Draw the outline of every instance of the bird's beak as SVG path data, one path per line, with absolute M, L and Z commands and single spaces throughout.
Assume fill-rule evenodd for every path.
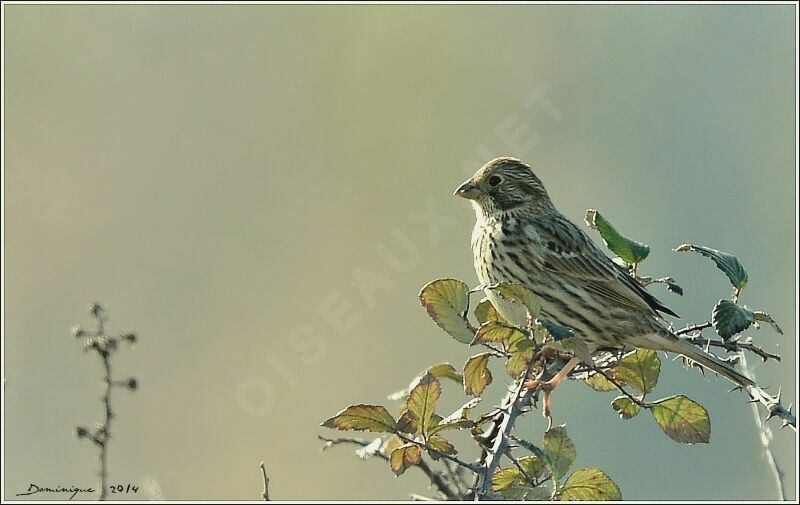
M 454 191 L 454 195 L 464 198 L 472 200 L 476 200 L 480 195 L 480 191 L 477 186 L 473 183 L 471 179 L 469 179 L 462 184 Z

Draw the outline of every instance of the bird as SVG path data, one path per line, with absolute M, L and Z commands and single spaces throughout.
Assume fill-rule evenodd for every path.
M 556 209 L 542 182 L 527 164 L 514 157 L 499 157 L 489 161 L 455 190 L 454 194 L 471 201 L 476 217 L 471 239 L 474 267 L 487 297 L 510 324 L 526 326 L 528 314 L 524 308 L 500 297 L 496 290 L 488 288 L 502 282 L 518 283 L 533 292 L 541 305 L 539 317 L 568 328 L 586 343 L 592 353 L 602 350 L 640 348 L 677 353 L 725 377 L 743 388 L 755 386 L 754 382 L 729 364 L 678 337 L 669 327 L 665 316 L 679 317 L 650 293 L 623 267 L 614 262 L 587 234 Z M 550 392 L 581 362 L 575 356 L 551 379 L 545 383 Z M 541 386 L 539 381 L 528 380 L 525 384 L 530 388 Z

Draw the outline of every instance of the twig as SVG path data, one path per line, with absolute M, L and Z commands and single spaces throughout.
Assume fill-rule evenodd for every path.
M 266 472 L 263 460 L 260 464 L 261 472 L 262 470 L 263 484 L 263 488 L 262 497 L 264 501 L 270 501 L 269 494 L 269 479 Z
M 100 501 L 105 500 L 107 496 L 107 479 L 108 475 L 107 468 L 107 456 L 108 442 L 110 438 L 111 422 L 113 415 L 111 407 L 111 391 L 113 384 L 111 377 L 111 366 L 108 352 L 102 350 L 101 355 L 105 374 L 104 378 L 105 386 L 102 402 L 104 406 L 104 422 L 100 431 L 99 438 L 101 442 L 98 446 L 99 447 L 100 475 Z M 102 328 L 98 331 L 102 334 Z
M 712 326 L 712 323 L 709 321 L 707 321 L 702 323 L 691 325 L 679 330 L 676 330 L 674 333 L 679 336 L 697 331 L 701 331 Z
M 517 418 L 524 413 L 522 398 L 528 390 L 523 386 L 535 360 L 531 360 L 525 371 L 509 390 L 506 396 L 501 403 L 496 435 L 481 459 L 480 469 L 477 473 L 475 482 L 472 487 L 475 499 L 479 500 L 492 497 L 491 484 L 491 478 L 499 467 L 500 459 L 510 448 L 509 439 Z
M 72 328 L 72 336 L 85 339 L 84 346 L 86 351 L 95 351 L 101 359 L 104 373 L 103 378 L 104 389 L 101 399 L 103 407 L 103 421 L 94 432 L 83 426 L 76 427 L 76 435 L 80 438 L 84 438 L 90 441 L 98 447 L 98 454 L 99 500 L 106 500 L 108 491 L 108 444 L 111 437 L 111 428 L 112 420 L 115 416 L 111 404 L 111 395 L 113 387 L 125 387 L 133 392 L 138 386 L 135 378 L 131 377 L 126 380 L 114 380 L 112 375 L 111 356 L 120 346 L 123 341 L 133 345 L 137 340 L 136 335 L 132 333 L 125 333 L 115 337 L 106 335 L 104 326 L 105 320 L 105 308 L 101 303 L 90 303 L 88 308 L 90 315 L 95 319 L 96 327 L 95 331 L 87 331 L 78 326 Z
M 443 458 L 471 471 L 475 472 L 478 470 L 478 466 L 474 464 L 468 463 L 454 456 L 437 451 L 435 448 L 430 447 L 427 443 L 418 441 L 406 436 L 401 433 L 395 433 L 399 438 L 405 442 L 414 444 L 428 451 L 435 451 Z
M 421 459 L 415 466 L 419 468 L 430 479 L 433 486 L 448 500 L 461 500 L 462 498 L 450 488 L 439 473 L 435 471 L 428 465 L 426 461 Z M 368 445 L 372 442 L 365 439 L 346 437 L 336 438 L 334 439 L 318 436 L 319 440 L 326 442 L 326 447 L 329 447 L 340 444 L 351 444 L 363 447 Z M 386 461 L 389 461 L 389 457 L 378 451 L 374 455 Z
M 738 353 L 744 350 L 751 352 L 759 356 L 765 361 L 772 359 L 779 361 L 782 359 L 779 355 L 770 353 L 750 343 L 735 341 L 726 341 L 704 338 L 699 335 L 698 336 L 683 338 L 688 342 L 701 347 L 705 348 L 709 346 L 724 349 L 729 352 Z
M 770 444 L 772 437 L 772 429 L 762 420 L 756 405 L 752 402 L 752 410 L 755 422 L 759 430 L 759 438 L 767 460 L 768 465 L 775 479 L 780 501 L 785 501 L 784 479 L 784 475 L 782 471 L 779 467 L 772 451 Z M 748 365 L 744 353 L 739 352 L 742 368 L 752 377 L 754 377 L 754 371 Z
M 448 474 L 449 479 L 453 484 L 456 489 L 457 493 L 460 495 L 459 499 L 464 496 L 467 492 L 466 484 L 460 471 L 463 468 L 455 464 L 451 465 L 448 461 L 443 461 L 443 465 L 446 467 Z

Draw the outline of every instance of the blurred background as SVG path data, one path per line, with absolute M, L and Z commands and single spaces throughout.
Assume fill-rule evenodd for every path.
M 427 479 L 417 471 L 395 479 L 384 462 L 360 460 L 344 446 L 320 454 L 319 423 L 350 403 L 392 403 L 385 398 L 429 365 L 448 360 L 460 367 L 472 351 L 439 331 L 416 300 L 419 288 L 434 277 L 455 277 L 476 285 L 468 239 L 475 219 L 470 206 L 450 193 L 483 162 L 497 155 L 518 155 L 534 167 L 561 211 L 581 225 L 585 208 L 596 207 L 622 232 L 652 245 L 643 274 L 674 276 L 686 291 L 682 299 L 657 286 L 651 290 L 690 322 L 707 321 L 714 302 L 731 294 L 727 279 L 707 258 L 670 250 L 682 242 L 700 243 L 738 255 L 751 276 L 740 302 L 772 314 L 787 332 L 783 337 L 766 327 L 751 333 L 760 345 L 783 356 L 782 363 L 755 364 L 760 384 L 782 388 L 786 404 L 796 398 L 795 6 L 289 6 L 78 6 L 8 5 L 5 11 L 5 354 L 5 499 L 31 484 L 93 486 L 96 472 L 95 449 L 74 436 L 74 425 L 100 422 L 101 365 L 68 332 L 74 324 L 90 325 L 86 304 L 97 299 L 110 307 L 109 331 L 136 330 L 141 344 L 115 357 L 115 374 L 139 378 L 140 391 L 114 395 L 115 421 L 109 455 L 111 483 L 140 485 L 138 498 L 197 499 L 260 499 L 260 460 L 266 463 L 273 499 L 406 499 L 409 492 L 427 493 Z M 646 414 L 623 423 L 608 406 L 614 394 L 595 393 L 579 382 L 563 385 L 555 396 L 555 422 L 565 422 L 578 450 L 578 466 L 601 466 L 618 482 L 626 499 L 776 499 L 776 488 L 761 450 L 750 406 L 726 382 L 685 370 L 666 359 L 655 396 L 685 393 L 707 406 L 713 426 L 711 445 L 687 446 L 670 441 Z M 787 498 L 795 497 L 796 434 L 777 430 L 772 447 L 787 479 Z M 534 414 L 518 426 L 522 435 L 538 441 L 546 421 Z M 499 369 L 482 405 L 488 408 L 508 384 Z M 442 411 L 461 404 L 464 392 L 446 383 Z

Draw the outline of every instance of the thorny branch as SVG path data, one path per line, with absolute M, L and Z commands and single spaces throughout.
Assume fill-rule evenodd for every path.
M 101 359 L 104 373 L 103 378 L 104 389 L 101 399 L 103 407 L 103 420 L 93 432 L 84 426 L 77 426 L 76 431 L 76 436 L 87 439 L 98 447 L 98 454 L 99 500 L 107 499 L 108 463 L 108 443 L 111 437 L 111 426 L 112 420 L 115 416 L 111 406 L 111 394 L 113 387 L 124 387 L 132 391 L 138 388 L 136 379 L 132 377 L 122 381 L 112 379 L 111 355 L 118 349 L 122 341 L 132 345 L 137 339 L 134 333 L 125 333 L 115 337 L 106 335 L 105 330 L 106 308 L 101 303 L 91 303 L 88 308 L 90 314 L 95 321 L 96 327 L 95 331 L 87 331 L 78 326 L 72 328 L 72 335 L 77 338 L 85 338 L 84 347 L 86 351 L 95 351 Z
M 526 412 L 526 408 L 530 402 L 531 395 L 529 390 L 524 386 L 533 364 L 535 360 L 530 360 L 524 374 L 511 387 L 499 407 L 499 413 L 496 417 L 495 428 L 492 432 L 491 446 L 486 449 L 480 461 L 480 468 L 476 474 L 475 482 L 472 488 L 474 494 L 473 498 L 477 500 L 492 498 L 495 494 L 491 491 L 492 477 L 499 467 L 501 457 L 511 449 L 510 438 L 515 423 L 518 417 Z
M 445 481 L 442 475 L 438 472 L 432 469 L 424 459 L 421 459 L 419 463 L 414 466 L 419 468 L 430 480 L 432 485 L 448 500 L 461 500 L 464 498 L 460 494 L 452 490 Z M 322 450 L 324 450 L 335 445 L 344 444 L 349 444 L 364 447 L 368 446 L 372 441 L 353 437 L 328 438 L 321 436 L 317 438 L 326 443 Z M 379 451 L 376 451 L 373 455 L 388 462 L 388 457 Z

